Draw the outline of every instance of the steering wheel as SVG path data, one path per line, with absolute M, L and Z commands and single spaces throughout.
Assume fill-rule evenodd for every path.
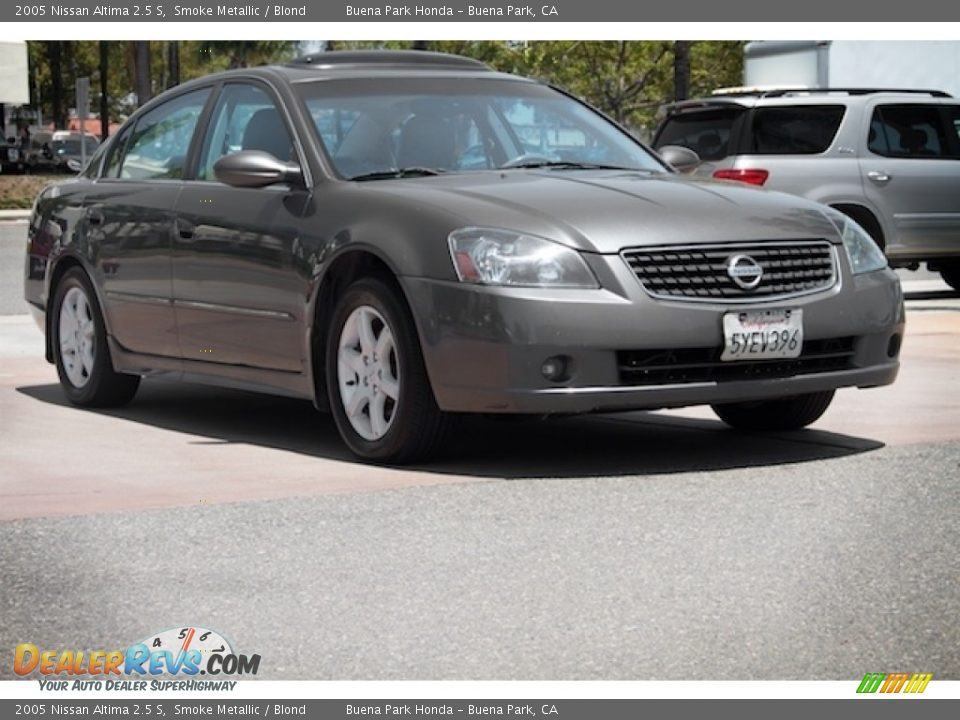
M 501 169 L 506 169 L 513 168 L 527 164 L 538 163 L 542 162 L 547 163 L 556 162 L 557 159 L 534 153 L 524 153 L 509 160 L 500 166 Z

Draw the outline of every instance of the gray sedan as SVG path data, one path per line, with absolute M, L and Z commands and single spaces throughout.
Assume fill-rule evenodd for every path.
M 168 376 L 306 398 L 332 414 L 345 443 L 362 459 L 395 463 L 424 460 L 437 450 L 457 413 L 550 415 L 710 404 L 734 428 L 798 429 L 821 417 L 837 388 L 883 386 L 895 380 L 904 319 L 900 286 L 873 240 L 851 219 L 813 202 L 730 183 L 688 180 L 605 116 L 556 89 L 449 55 L 383 52 L 314 54 L 285 66 L 231 71 L 179 85 L 142 108 L 97 153 L 79 178 L 43 190 L 30 220 L 25 289 L 68 398 L 77 406 L 114 406 L 132 401 L 142 376 Z

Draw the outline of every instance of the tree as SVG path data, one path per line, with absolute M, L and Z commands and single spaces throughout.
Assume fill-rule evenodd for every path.
M 99 65 L 99 84 L 100 96 L 99 100 L 100 132 L 101 140 L 106 140 L 109 134 L 109 104 L 108 100 L 109 94 L 108 84 L 109 74 L 109 47 L 106 41 L 98 41 Z
M 63 128 L 66 124 L 66 118 L 63 100 L 63 90 L 62 79 L 63 75 L 62 62 L 62 49 L 60 41 L 48 41 L 46 45 L 49 62 L 52 88 L 52 95 L 51 99 L 53 124 L 57 128 Z
M 674 101 L 686 100 L 689 96 L 691 76 L 691 45 L 690 41 L 676 41 L 674 44 L 674 88 L 673 97 Z
M 171 41 L 167 43 L 167 83 L 166 87 L 170 88 L 180 84 L 180 45 L 178 41 Z
M 142 106 L 152 98 L 152 85 L 150 41 L 133 41 L 134 86 L 138 105 Z

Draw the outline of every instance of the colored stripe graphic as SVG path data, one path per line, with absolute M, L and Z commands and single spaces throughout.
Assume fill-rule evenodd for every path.
M 901 692 L 914 694 L 923 693 L 932 678 L 932 673 L 879 673 L 866 673 L 857 689 L 856 693 L 874 693 L 878 692 L 888 694 Z

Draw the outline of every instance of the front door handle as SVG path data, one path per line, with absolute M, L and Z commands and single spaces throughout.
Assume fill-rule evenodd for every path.
M 890 181 L 891 177 L 888 173 L 881 171 L 871 171 L 867 173 L 868 179 L 879 185 L 884 185 Z

